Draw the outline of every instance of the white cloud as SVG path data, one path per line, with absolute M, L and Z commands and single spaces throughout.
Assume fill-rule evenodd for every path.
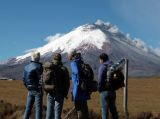
M 119 31 L 119 29 L 115 24 L 112 28 L 111 26 L 108 31 L 112 33 L 118 33 Z
M 58 33 L 55 35 L 51 35 L 44 39 L 46 40 L 44 41 L 51 42 L 63 36 L 63 34 Z
M 112 26 L 110 22 L 105 22 L 102 20 L 98 19 L 95 23 L 95 24 L 100 26 L 104 25 L 109 26 L 111 25 Z
M 131 39 L 130 34 L 128 32 L 126 35 L 127 39 Z
M 133 43 L 137 48 L 141 49 L 146 52 L 150 52 L 156 54 L 158 56 L 160 56 L 160 48 L 153 48 L 152 46 L 148 46 L 145 42 L 138 38 L 134 38 Z
M 154 49 L 155 55 L 156 53 L 159 57 L 160 55 L 160 48 L 156 48 Z
M 30 49 L 23 51 L 26 53 L 34 52 L 37 51 L 37 48 L 33 48 L 35 49 Z
M 94 23 L 97 25 L 104 25 L 105 23 L 105 22 L 99 19 Z
M 57 33 L 57 34 L 48 36 L 43 40 L 46 41 L 49 43 L 63 36 L 63 34 Z M 37 51 L 39 48 L 34 48 L 32 49 L 28 49 L 23 52 L 25 53 L 29 53 Z

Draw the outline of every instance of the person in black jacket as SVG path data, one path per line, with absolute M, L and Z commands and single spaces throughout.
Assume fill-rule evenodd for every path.
M 44 87 L 47 93 L 47 106 L 46 119 L 61 119 L 61 113 L 63 108 L 64 98 L 67 98 L 68 93 L 70 84 L 69 75 L 68 69 L 63 65 L 62 61 L 61 54 L 57 53 L 55 53 L 53 57 L 53 59 L 51 63 L 46 63 L 44 64 L 44 68 L 45 70 L 45 65 L 51 64 L 51 67 L 48 72 L 46 72 L 44 71 Z M 54 88 L 47 88 L 47 85 L 49 85 Z M 50 72 L 51 74 L 47 73 Z M 53 76 L 48 76 L 51 75 Z
M 29 119 L 34 102 L 35 102 L 36 112 L 35 110 L 36 114 L 35 119 L 42 119 L 42 101 L 43 97 L 42 88 L 42 81 L 41 76 L 43 72 L 43 68 L 41 63 L 39 62 L 40 58 L 40 53 L 38 52 L 34 52 L 33 54 L 32 52 L 31 59 L 32 59 L 30 63 L 29 64 L 25 66 L 23 76 L 23 81 L 25 86 L 28 90 L 28 92 L 26 108 L 25 110 L 23 119 Z

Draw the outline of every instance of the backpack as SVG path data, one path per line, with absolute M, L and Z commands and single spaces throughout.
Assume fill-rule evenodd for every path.
M 112 72 L 111 73 L 111 74 L 106 73 L 108 74 L 106 75 L 111 75 L 108 77 L 110 77 L 109 81 L 110 82 L 106 81 L 106 89 L 107 89 L 111 90 L 109 89 L 115 90 L 119 90 L 117 89 L 121 88 L 125 86 L 124 81 L 124 75 L 121 69 L 117 69 L 119 70 L 116 70 Z
M 44 69 L 43 74 L 44 85 L 44 89 L 46 92 L 50 92 L 54 91 L 55 87 L 55 82 L 56 78 L 55 80 L 55 75 L 57 67 L 56 65 L 51 62 L 46 62 L 43 66 Z
M 66 97 L 68 93 L 70 82 L 69 77 L 69 73 L 66 67 L 62 66 L 64 65 L 60 63 L 60 64 L 52 62 L 46 62 L 43 67 L 44 67 L 43 75 L 44 85 L 44 90 L 48 93 L 49 93 L 53 92 L 62 94 L 65 98 Z
M 82 62 L 78 64 L 79 69 L 80 73 L 80 86 L 81 90 L 84 90 L 90 92 L 96 92 L 97 90 L 97 83 L 98 85 L 97 81 L 94 80 L 94 74 L 92 69 L 90 65 Z

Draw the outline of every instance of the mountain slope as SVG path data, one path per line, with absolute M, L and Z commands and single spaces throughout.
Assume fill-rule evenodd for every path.
M 105 52 L 110 56 L 111 60 L 116 61 L 122 58 L 128 58 L 129 60 L 129 75 L 132 76 L 155 76 L 160 75 L 158 71 L 160 70 L 160 57 L 153 53 L 149 48 L 139 44 L 131 39 L 130 39 L 121 32 L 119 31 L 117 27 L 112 25 L 109 23 L 105 23 L 101 21 L 97 21 L 96 23 L 92 24 L 87 24 L 79 27 L 75 29 L 67 34 L 63 35 L 57 35 L 48 37 L 49 42 L 45 45 L 41 47 L 33 49 L 31 49 L 29 53 L 26 54 L 9 60 L 0 67 L 0 69 L 3 68 L 3 72 L 0 72 L 0 76 L 12 78 L 21 79 L 21 76 L 24 65 L 28 62 L 30 58 L 29 57 L 31 52 L 36 50 L 40 52 L 42 56 L 42 61 L 44 62 L 52 59 L 51 58 L 51 57 L 54 52 L 58 52 L 62 53 L 64 59 L 63 59 L 67 66 L 69 62 L 66 57 L 67 52 L 69 52 L 74 49 L 76 49 L 81 52 L 84 60 L 92 65 L 93 69 L 94 67 L 95 74 L 97 74 L 97 70 L 99 66 L 98 57 L 100 53 Z M 8 71 L 12 71 L 12 73 L 10 72 Z

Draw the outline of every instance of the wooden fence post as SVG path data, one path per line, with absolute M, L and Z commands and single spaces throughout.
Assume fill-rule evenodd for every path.
M 124 91 L 124 107 L 125 119 L 129 119 L 128 106 L 128 59 L 125 59 L 124 73 L 125 78 L 124 83 L 125 84 Z

